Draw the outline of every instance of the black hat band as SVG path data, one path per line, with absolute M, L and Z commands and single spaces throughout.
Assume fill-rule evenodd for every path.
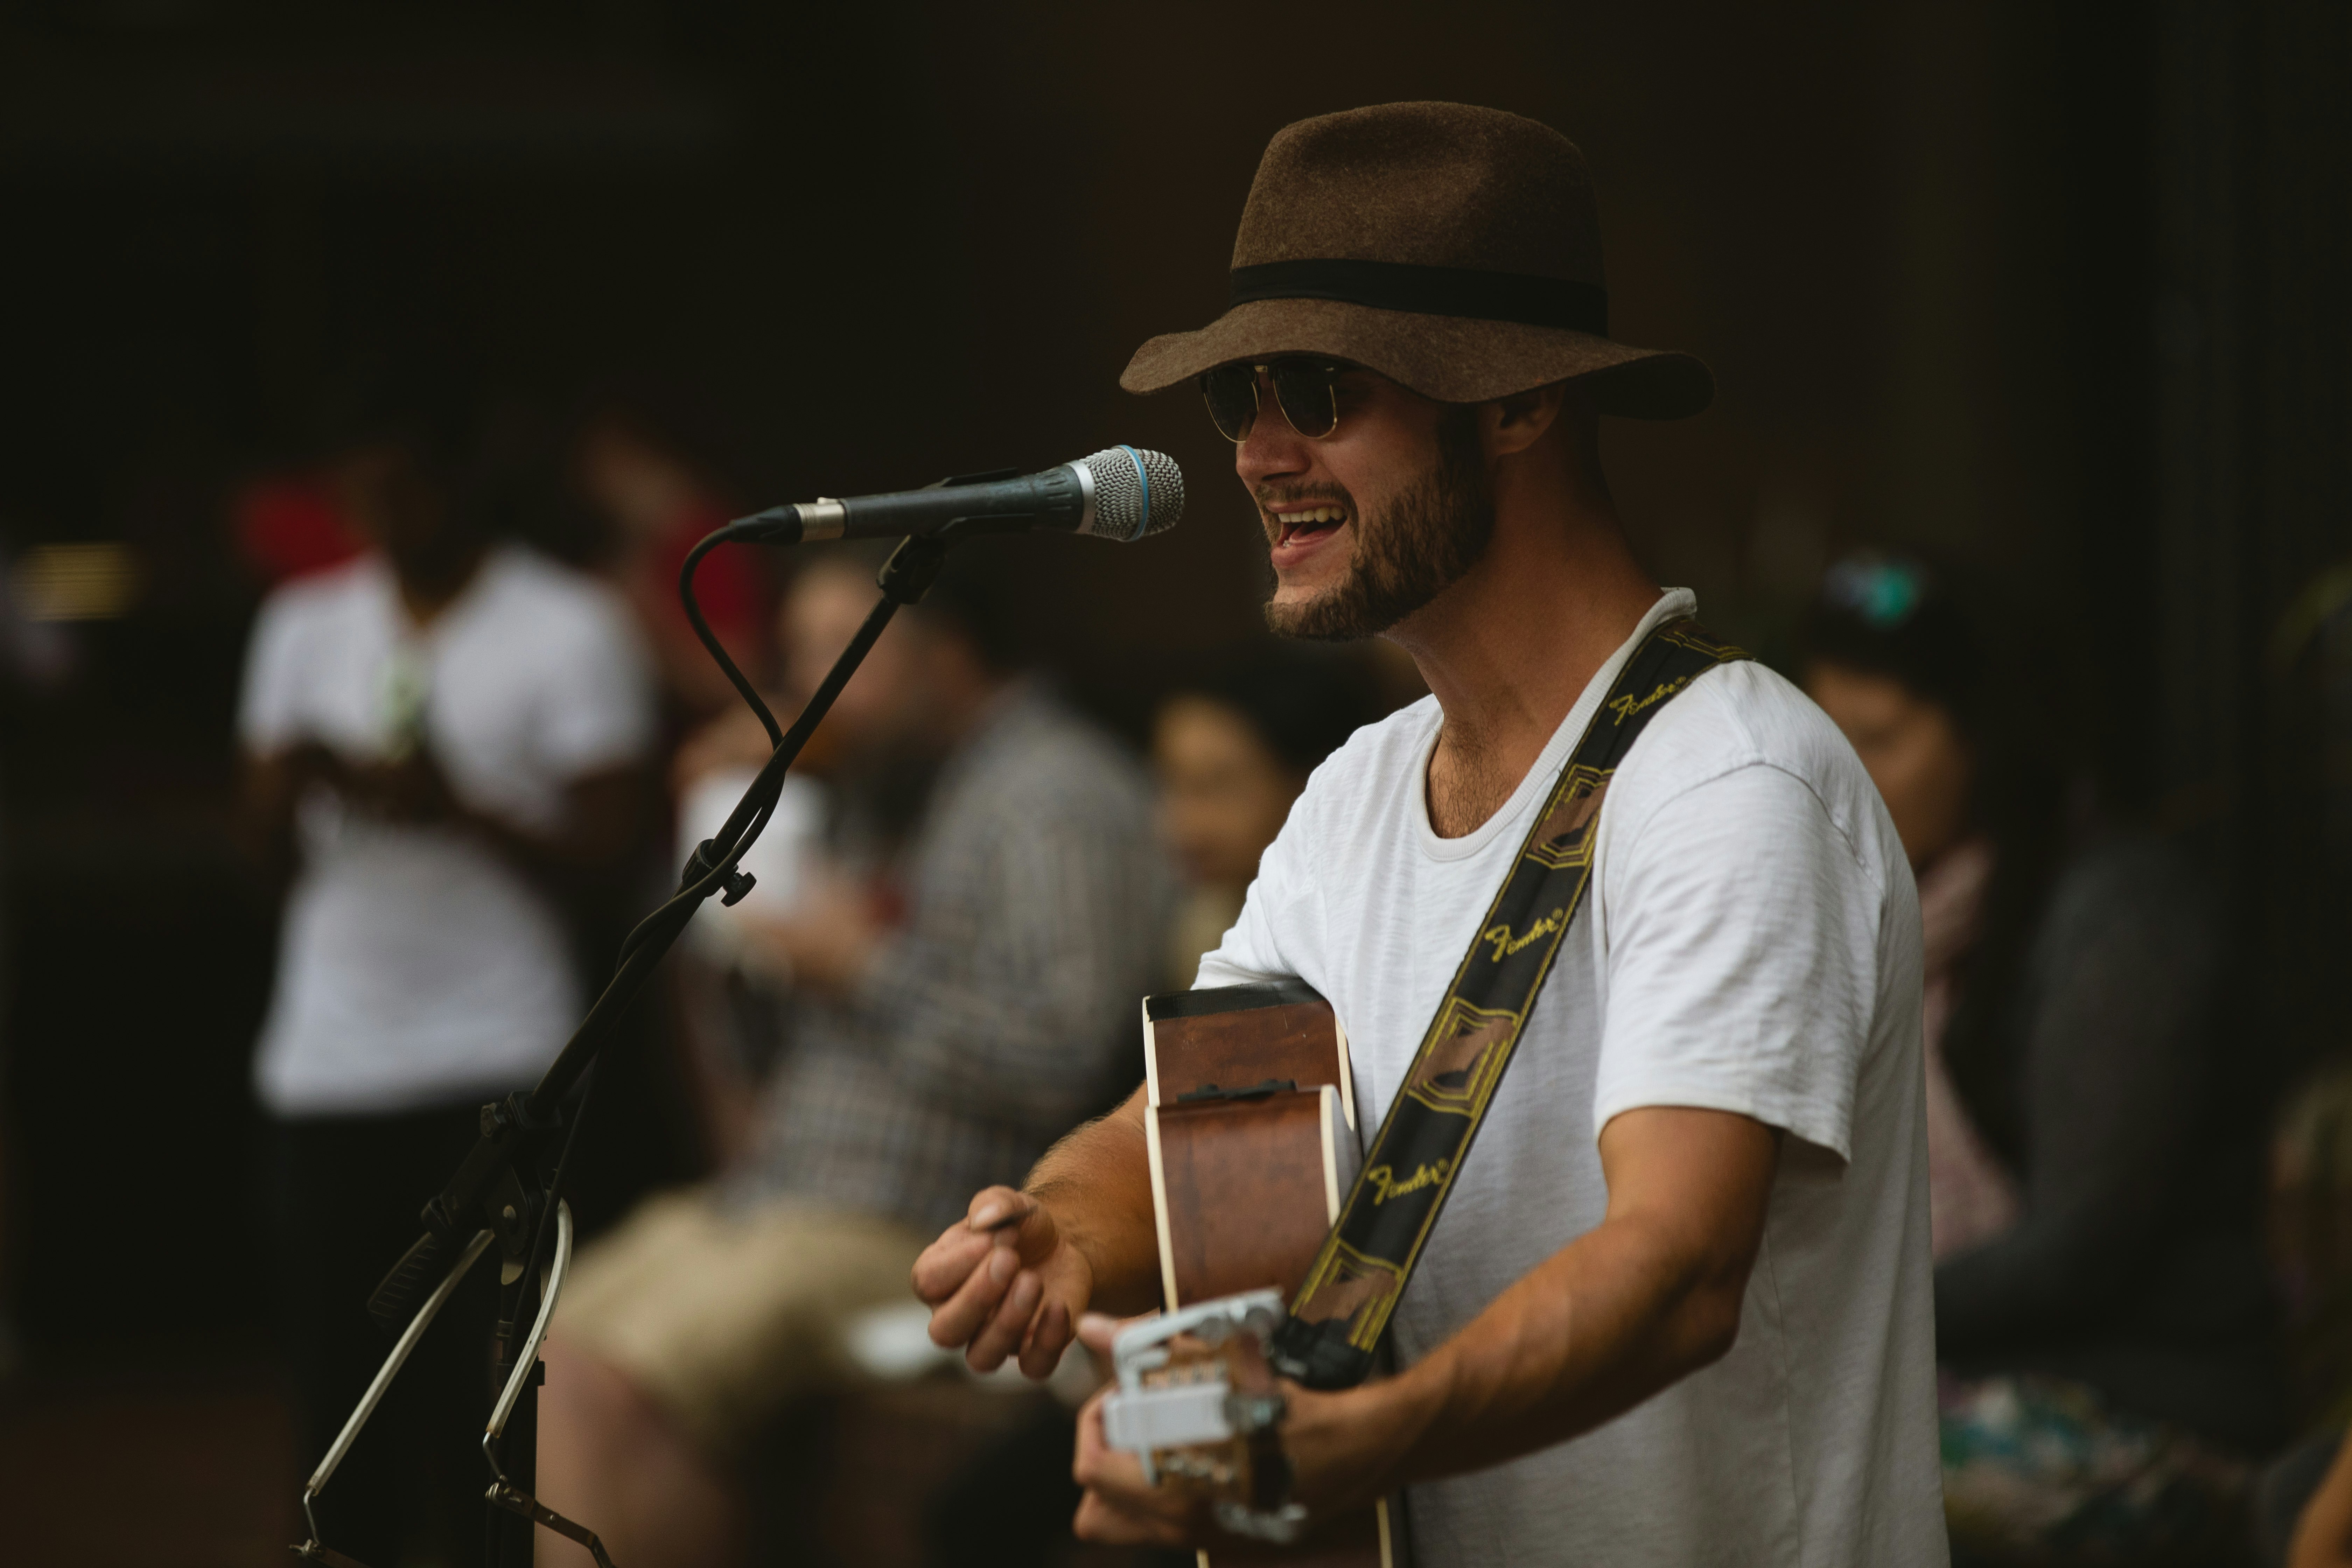
M 1607 335 L 1607 294 L 1601 285 L 1539 276 L 1468 268 L 1355 259 L 1319 258 L 1275 262 L 1232 268 L 1229 305 L 1286 298 L 1327 299 L 1413 313 L 1499 321 Z

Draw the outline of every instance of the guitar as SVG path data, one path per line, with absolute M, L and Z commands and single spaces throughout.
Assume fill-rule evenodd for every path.
M 1282 1399 L 1262 1348 L 1311 1266 L 1361 1162 L 1346 1037 L 1328 1003 L 1302 982 L 1289 981 L 1158 995 L 1145 1000 L 1146 1129 L 1164 1304 L 1163 1314 L 1122 1331 L 1113 1356 L 1121 1389 L 1106 1404 L 1107 1435 L 1113 1445 L 1138 1452 L 1152 1481 L 1206 1492 L 1234 1543 L 1201 1553 L 1202 1568 L 1231 1562 L 1276 1562 L 1328 1568 L 1393 1568 L 1406 1562 L 1401 1499 L 1385 1499 L 1346 1516 L 1307 1523 L 1286 1501 L 1287 1471 L 1278 1445 Z

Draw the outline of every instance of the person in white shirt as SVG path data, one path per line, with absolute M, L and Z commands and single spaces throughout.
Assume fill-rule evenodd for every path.
M 463 500 L 454 447 L 425 421 L 388 415 L 335 463 L 341 495 L 377 547 L 347 564 L 281 585 L 263 605 L 251 638 L 238 724 L 248 815 L 267 858 L 290 875 L 275 988 L 255 1061 L 255 1087 L 274 1125 L 277 1247 L 307 1463 L 325 1449 L 387 1348 L 362 1312 L 366 1296 L 415 1236 L 417 1213 L 472 1144 L 480 1104 L 531 1084 L 569 1036 L 585 1005 L 566 908 L 624 872 L 646 825 L 646 769 L 655 735 L 652 677 L 624 606 L 593 581 L 519 547 L 488 542 Z M 420 1551 L 467 1563 L 481 1550 L 479 1427 L 487 1400 L 480 1370 L 493 1295 L 485 1273 L 451 1304 L 320 1507 L 331 1542 L 364 1561 L 389 1562 Z
M 1948 1560 L 1938 1489 L 1916 894 L 1898 837 L 1853 750 L 1801 692 L 1758 664 L 1712 668 L 1656 714 L 1614 773 L 1599 821 L 1593 879 L 1391 1326 L 1397 1373 L 1339 1393 L 1286 1386 L 1290 1495 L 1313 1521 L 1402 1486 L 1416 1563 L 1937 1565 Z M 1598 414 L 1673 417 L 1703 408 L 1712 384 L 1697 362 L 1608 339 L 1590 179 L 1575 149 L 1549 129 L 1491 110 L 1407 103 L 1307 120 L 1279 133 L 1258 171 L 1234 252 L 1233 309 L 1206 330 L 1148 342 L 1123 380 L 1140 392 L 1198 377 L 1263 521 L 1276 584 L 1266 615 L 1276 632 L 1327 639 L 1383 635 L 1412 653 L 1433 695 L 1358 734 L 1314 774 L 1198 985 L 1298 975 L 1331 1002 L 1349 1042 L 1360 1126 L 1378 1126 L 1471 939 L 1566 760 L 1633 647 L 1695 600 L 1654 586 L 1632 553 L 1598 462 Z M 935 1341 L 1041 1375 L 1076 1333 L 1101 1349 L 1117 1314 L 1154 1305 L 1156 1255 L 1140 1098 L 1064 1140 L 1017 1190 L 984 1190 L 917 1265 Z M 1145 1485 L 1135 1457 L 1106 1447 L 1098 1401 L 1080 1419 L 1078 1533 L 1098 1541 L 1207 1544 L 1216 1534 L 1200 1499 Z

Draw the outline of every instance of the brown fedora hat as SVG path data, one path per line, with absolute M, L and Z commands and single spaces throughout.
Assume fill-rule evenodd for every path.
M 1361 364 L 1440 402 L 1475 403 L 1563 380 L 1575 382 L 1604 414 L 1674 419 L 1703 411 L 1712 397 L 1712 375 L 1688 353 L 1625 346 L 1609 338 L 1599 226 L 1591 177 L 1579 149 L 1549 126 L 1498 110 L 1439 101 L 1374 106 L 1295 122 L 1276 133 L 1263 157 L 1245 204 L 1233 256 L 1229 309 L 1202 330 L 1152 338 L 1133 356 L 1119 383 L 1132 393 L 1158 392 L 1221 364 L 1285 353 L 1323 354 Z

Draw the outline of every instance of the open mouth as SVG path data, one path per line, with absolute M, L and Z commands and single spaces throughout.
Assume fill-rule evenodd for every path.
M 1276 529 L 1276 546 L 1302 546 L 1312 543 L 1334 532 L 1348 521 L 1345 508 L 1334 503 L 1315 503 L 1287 508 L 1266 507 L 1266 514 Z

